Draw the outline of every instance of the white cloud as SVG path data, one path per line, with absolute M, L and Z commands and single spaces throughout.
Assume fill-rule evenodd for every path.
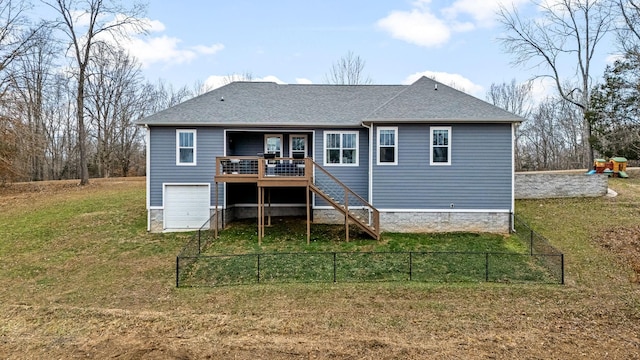
M 102 39 L 111 42 L 116 43 L 139 61 L 143 67 L 148 67 L 153 64 L 160 63 L 173 65 L 187 63 L 192 61 L 200 56 L 216 54 L 224 49 L 224 45 L 219 43 L 207 45 L 201 44 L 190 46 L 184 46 L 182 40 L 178 38 L 163 34 L 166 30 L 165 25 L 160 21 L 147 18 L 141 18 L 139 25 L 126 25 L 121 29 L 125 36 L 117 39 L 112 38 L 114 34 L 102 33 Z M 140 31 L 140 27 L 146 29 L 150 35 L 146 36 L 141 35 Z M 122 19 L 124 15 L 116 15 L 110 24 Z
M 484 88 L 481 86 L 474 83 L 470 80 L 459 74 L 455 74 L 443 72 L 425 71 L 424 72 L 420 72 L 409 75 L 402 83 L 405 84 L 411 84 L 423 76 L 434 79 L 435 80 L 446 85 L 480 98 L 484 96 Z
M 609 65 L 613 65 L 615 62 L 616 61 L 625 59 L 623 54 L 611 54 L 607 56 L 605 60 L 605 63 Z
M 450 29 L 439 19 L 426 9 L 414 9 L 408 12 L 404 11 L 393 11 L 386 17 L 378 21 L 377 25 L 384 30 L 390 33 L 392 37 L 401 40 L 421 46 L 429 47 L 441 45 L 445 43 L 449 40 L 451 33 Z
M 224 45 L 220 44 L 214 44 L 210 46 L 198 45 L 193 47 L 193 50 L 201 54 L 214 54 L 224 49 Z
M 304 78 L 297 78 L 295 79 L 297 84 L 313 84 L 313 83 L 310 79 Z
M 555 80 L 548 77 L 541 77 L 532 80 L 531 97 L 532 106 L 541 103 L 548 98 L 554 96 L 557 92 L 557 86 Z
M 413 8 L 407 11 L 394 10 L 389 15 L 377 21 L 377 26 L 390 34 L 394 38 L 425 47 L 431 47 L 443 45 L 456 33 L 467 32 L 480 28 L 488 28 L 496 25 L 496 13 L 503 1 L 499 0 L 456 0 L 450 6 L 437 9 L 431 7 L 431 0 L 419 0 L 412 3 Z M 512 5 L 518 7 L 529 0 L 511 0 Z

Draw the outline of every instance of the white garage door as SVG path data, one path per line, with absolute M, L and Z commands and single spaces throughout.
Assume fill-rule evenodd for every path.
M 209 185 L 165 185 L 164 212 L 164 226 L 165 230 L 180 230 L 189 229 L 198 230 L 209 218 L 210 198 Z

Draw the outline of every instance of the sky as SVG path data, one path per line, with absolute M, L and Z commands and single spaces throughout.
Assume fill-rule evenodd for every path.
M 146 17 L 150 26 L 148 35 L 135 37 L 128 49 L 141 62 L 144 75 L 151 81 L 162 80 L 176 87 L 192 87 L 199 82 L 211 87 L 221 86 L 226 78 L 234 75 L 251 74 L 253 80 L 274 81 L 280 83 L 324 83 L 332 65 L 350 52 L 365 61 L 364 73 L 376 84 L 409 84 L 425 75 L 484 99 L 491 83 L 526 81 L 543 70 L 533 67 L 511 66 L 512 57 L 504 52 L 498 39 L 503 31 L 495 16 L 499 0 L 269 0 L 149 0 Z M 600 77 L 613 52 L 608 46 L 598 54 L 593 63 L 595 76 Z M 538 16 L 527 0 L 510 1 L 526 16 Z M 537 86 L 536 92 L 551 91 Z

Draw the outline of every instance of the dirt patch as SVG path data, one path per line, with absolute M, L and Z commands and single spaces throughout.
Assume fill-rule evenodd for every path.
M 606 249 L 612 252 L 621 260 L 629 265 L 634 272 L 631 282 L 640 283 L 640 227 L 638 224 L 633 226 L 623 226 L 615 227 L 609 231 L 604 232 L 600 236 L 596 237 L 596 242 Z

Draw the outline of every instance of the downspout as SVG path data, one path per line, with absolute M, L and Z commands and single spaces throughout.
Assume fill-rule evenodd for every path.
M 150 168 L 151 164 L 150 155 L 150 130 L 149 126 L 145 124 L 144 126 L 146 131 L 145 132 L 146 154 L 146 167 L 145 171 L 146 179 L 146 197 L 147 219 L 147 231 L 150 232 L 151 228 L 150 220 L 151 222 L 150 207 Z
M 373 205 L 373 124 L 369 126 L 363 122 L 361 125 L 369 130 L 369 160 L 368 181 L 368 202 Z M 371 216 L 371 211 L 369 211 L 369 224 L 372 221 Z
M 511 227 L 510 231 L 513 232 L 515 231 L 515 223 L 514 225 L 515 219 L 515 140 L 515 132 L 516 124 L 512 122 L 511 124 L 512 146 L 512 169 L 511 174 L 512 172 L 511 187 L 511 220 L 510 218 Z

